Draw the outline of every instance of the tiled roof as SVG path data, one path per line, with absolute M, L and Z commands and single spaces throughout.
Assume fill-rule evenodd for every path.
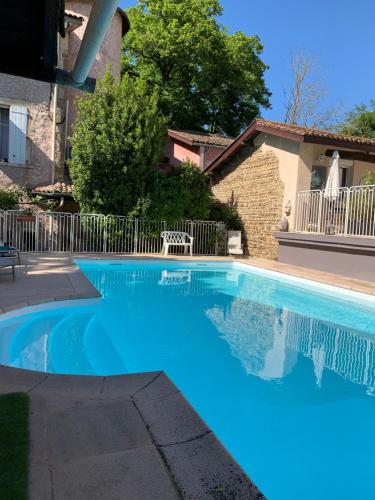
M 234 140 L 234 138 L 227 136 L 219 134 L 213 134 L 209 133 L 192 131 L 178 130 L 168 129 L 168 136 L 176 138 L 191 145 L 205 145 L 222 147 L 226 147 L 230 145 Z
M 255 119 L 245 131 L 239 136 L 215 159 L 206 167 L 205 172 L 210 172 L 217 169 L 236 153 L 245 143 L 252 140 L 258 135 L 262 133 L 281 137 L 293 141 L 324 145 L 339 148 L 345 148 L 352 149 L 356 151 L 363 151 L 367 153 L 375 153 L 375 139 L 339 134 L 330 131 L 294 125 L 273 121 L 261 119 Z
M 375 139 L 368 138 L 335 133 L 325 130 L 294 125 L 278 122 L 260 119 L 255 120 L 255 122 L 260 125 L 274 129 L 287 132 L 298 135 L 307 137 L 311 137 L 333 139 L 355 144 L 375 145 Z
M 65 17 L 67 18 L 76 20 L 81 22 L 85 19 L 81 16 L 79 16 L 69 13 L 70 12 L 65 12 Z
M 33 193 L 38 194 L 52 194 L 71 195 L 72 193 L 72 185 L 64 182 L 56 182 L 55 184 L 51 185 L 37 187 L 33 189 Z

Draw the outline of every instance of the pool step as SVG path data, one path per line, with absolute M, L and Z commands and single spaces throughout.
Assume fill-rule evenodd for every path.
M 126 374 L 127 370 L 120 357 L 103 323 L 102 324 L 94 314 L 88 323 L 85 330 L 84 341 L 85 350 L 89 361 L 95 371 L 96 375 L 111 375 Z
M 15 330 L 10 339 L 8 351 L 9 363 L 14 366 L 21 368 L 25 368 L 40 371 L 53 371 L 47 346 L 51 330 L 64 318 L 63 314 L 56 314 L 52 316 L 40 316 L 36 318 L 33 316 Z
M 53 329 L 49 337 L 48 348 L 49 355 L 53 361 L 53 369 L 58 373 L 82 374 L 95 376 L 96 372 L 87 356 L 84 339 L 87 326 L 93 316 L 92 312 L 75 312 L 70 314 L 60 321 Z

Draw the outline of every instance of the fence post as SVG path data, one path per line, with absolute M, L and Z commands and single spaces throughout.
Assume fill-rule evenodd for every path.
M 35 218 L 34 232 L 35 234 L 35 251 L 38 252 L 39 252 L 39 232 L 40 218 L 40 214 L 38 211 Z
M 107 240 L 108 236 L 107 231 L 107 221 L 109 216 L 105 216 L 104 221 L 103 239 L 103 248 L 102 252 L 105 253 L 107 253 Z
M 134 219 L 135 224 L 134 227 L 134 246 L 133 253 L 135 253 L 135 255 L 138 251 L 138 219 Z
M 344 234 L 345 236 L 348 235 L 348 228 L 349 220 L 350 206 L 351 192 L 351 188 L 349 188 L 347 192 L 347 196 L 345 206 L 345 215 L 344 230 Z
M 69 214 L 71 215 L 70 228 L 70 253 L 73 253 L 74 243 L 74 233 L 75 217 L 73 214 Z
M 321 227 L 322 217 L 322 210 L 323 196 L 323 192 L 324 191 L 320 190 L 319 196 L 319 200 L 318 217 L 317 232 L 320 233 L 322 233 Z M 326 231 L 323 231 L 323 235 L 324 233 Z

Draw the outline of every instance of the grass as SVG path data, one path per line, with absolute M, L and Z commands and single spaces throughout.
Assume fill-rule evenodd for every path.
M 29 437 L 28 421 L 29 409 L 29 400 L 27 394 L 20 393 L 6 395 L 0 396 L 0 500 L 26 500 L 28 495 L 28 471 Z

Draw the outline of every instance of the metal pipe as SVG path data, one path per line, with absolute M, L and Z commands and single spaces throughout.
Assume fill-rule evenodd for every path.
M 52 162 L 51 179 L 52 186 L 55 182 L 55 176 L 56 160 L 55 155 L 56 157 L 56 121 L 57 107 L 58 85 L 56 84 L 54 85 L 53 102 L 53 116 L 52 131 L 51 158 Z
M 62 69 L 56 67 L 56 83 L 93 93 L 95 91 L 96 79 L 87 76 L 94 62 L 96 56 L 106 35 L 108 29 L 118 7 L 119 0 L 95 0 L 89 18 L 73 70 L 69 73 Z
M 118 6 L 119 0 L 96 0 L 92 8 L 88 22 L 80 48 L 74 67 L 71 73 L 71 79 L 78 86 L 82 86 L 85 82 L 97 54 L 105 37 L 106 33 L 115 14 Z

